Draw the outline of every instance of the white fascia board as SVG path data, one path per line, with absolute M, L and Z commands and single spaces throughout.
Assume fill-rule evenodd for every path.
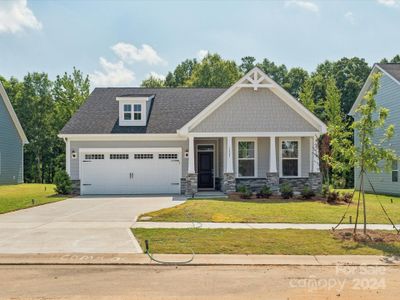
M 1 82 L 0 83 L 0 94 L 10 115 L 12 120 L 23 143 L 24 144 L 28 144 L 29 142 L 20 123 L 11 103 L 5 90 Z
M 313 132 L 214 132 L 206 133 L 202 132 L 196 133 L 189 133 L 188 136 L 193 137 L 199 137 L 197 138 L 204 137 L 248 137 L 313 137 L 322 134 L 321 132 L 317 131 Z
M 59 134 L 57 137 L 67 139 L 70 141 L 180 141 L 185 140 L 188 138 L 177 134 Z
M 179 134 L 185 135 L 189 133 L 190 129 L 196 126 L 219 107 L 230 98 L 238 91 L 240 90 L 243 84 L 248 85 L 244 83 L 251 74 L 255 72 L 261 73 L 264 80 L 271 82 L 266 88 L 268 88 L 273 92 L 282 100 L 298 113 L 309 123 L 321 133 L 327 133 L 327 126 L 318 118 L 306 108 L 297 100 L 267 75 L 259 68 L 255 67 L 240 79 L 233 85 L 197 115 L 180 129 L 178 131 Z
M 128 101 L 126 102 L 133 101 L 143 102 L 147 101 L 153 97 L 154 96 L 144 97 L 133 97 L 129 96 L 131 97 L 116 97 L 116 100 L 119 101 Z

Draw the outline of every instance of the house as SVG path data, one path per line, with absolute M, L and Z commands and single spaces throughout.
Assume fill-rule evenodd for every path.
M 226 193 L 235 191 L 237 185 L 245 184 L 256 190 L 267 184 L 276 190 L 282 182 L 289 182 L 297 191 L 307 184 L 317 191 L 321 186 L 321 177 L 317 152 L 317 138 L 327 130 L 325 124 L 258 68 L 254 68 L 229 89 L 211 88 L 96 88 L 82 106 L 65 126 L 59 135 L 66 142 L 66 167 L 69 175 L 82 194 L 141 194 L 180 193 L 190 195 L 202 190 L 219 190 Z
M 378 106 L 384 107 L 389 109 L 389 115 L 386 121 L 386 125 L 393 124 L 395 125 L 395 134 L 393 138 L 390 142 L 391 149 L 395 150 L 398 156 L 400 153 L 400 75 L 400 64 L 389 63 L 391 64 L 375 64 L 372 69 L 371 75 L 375 73 L 380 72 L 382 75 L 380 79 L 380 86 L 377 94 L 375 98 Z M 400 175 L 399 177 L 400 162 L 394 162 L 390 172 L 385 171 L 382 164 L 382 173 L 367 173 L 367 175 L 377 193 L 386 194 L 400 195 Z M 365 94 L 369 89 L 371 84 L 371 76 L 369 76 L 354 104 L 349 114 L 357 121 L 357 115 L 355 111 L 362 101 Z M 357 189 L 360 185 L 359 174 L 359 169 L 355 169 L 355 185 Z M 375 142 L 378 143 L 384 131 L 376 132 L 376 137 Z M 369 182 L 363 186 L 365 186 L 365 190 L 369 192 L 374 192 Z M 357 135 L 355 135 L 355 143 L 358 144 Z
M 23 157 L 23 146 L 28 143 L 28 141 L 13 108 L 5 90 L 0 81 L 0 184 L 13 184 L 22 183 L 24 178 L 23 173 L 24 166 L 23 165 L 24 158 Z

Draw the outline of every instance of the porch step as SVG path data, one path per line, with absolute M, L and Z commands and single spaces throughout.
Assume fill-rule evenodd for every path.
M 194 198 L 198 199 L 203 198 L 201 199 L 208 198 L 227 198 L 227 195 L 224 193 L 220 191 L 199 191 L 201 192 L 197 192 L 194 196 Z M 188 198 L 190 198 L 189 196 Z

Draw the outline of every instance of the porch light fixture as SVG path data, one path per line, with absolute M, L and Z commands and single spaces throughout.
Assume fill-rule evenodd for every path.
M 77 154 L 75 150 L 72 150 L 71 155 L 72 158 L 75 159 L 77 158 Z

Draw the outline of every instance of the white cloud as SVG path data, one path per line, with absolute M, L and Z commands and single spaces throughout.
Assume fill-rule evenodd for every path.
M 14 33 L 22 31 L 26 28 L 34 29 L 39 30 L 42 28 L 42 25 L 37 19 L 33 13 L 27 6 L 27 0 L 16 0 L 12 1 L 0 1 L 0 33 Z
M 300 0 L 289 0 L 285 2 L 286 7 L 291 6 L 295 6 L 312 12 L 317 13 L 319 12 L 319 8 L 318 5 L 310 1 Z
M 210 51 L 202 49 L 198 51 L 197 54 L 198 59 L 201 60 L 210 53 L 208 52 Z
M 384 5 L 388 7 L 400 7 L 400 0 L 377 0 L 378 3 Z
M 136 47 L 132 44 L 120 42 L 115 45 L 111 47 L 115 54 L 122 60 L 127 63 L 132 63 L 138 61 L 142 61 L 146 62 L 151 65 L 166 64 L 166 61 L 162 59 L 152 47 L 146 44 L 143 44 L 140 49 Z
M 157 73 L 153 71 L 151 71 L 147 76 L 147 78 L 151 77 L 162 80 L 165 80 L 165 76 L 161 74 Z
M 355 18 L 354 14 L 350 11 L 349 11 L 347 12 L 346 12 L 344 16 L 346 20 L 350 23 L 354 25 L 356 22 L 355 23 Z
M 90 75 L 90 79 L 95 87 L 100 86 L 116 86 L 131 85 L 135 79 L 135 75 L 133 71 L 125 67 L 124 62 L 120 61 L 113 63 L 108 61 L 104 58 L 100 56 L 100 65 L 102 69 L 101 71 L 95 71 Z

